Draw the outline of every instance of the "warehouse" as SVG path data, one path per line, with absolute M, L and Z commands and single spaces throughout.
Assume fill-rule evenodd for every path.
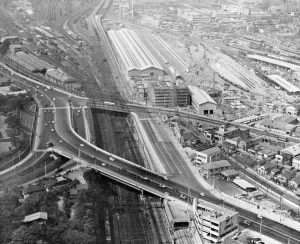
M 268 75 L 267 77 L 276 84 L 282 88 L 287 91 L 287 93 L 291 95 L 296 94 L 300 94 L 300 89 L 283 78 L 277 75 L 273 75 Z
M 193 106 L 196 110 L 198 114 L 203 115 L 212 115 L 215 113 L 216 109 L 216 102 L 203 90 L 197 87 L 193 86 L 189 86 L 188 88 L 189 88 L 191 94 L 192 100 L 192 104 Z
M 137 79 L 147 77 L 163 76 L 164 72 L 162 67 L 149 51 L 139 38 L 134 31 L 126 29 L 122 29 L 120 30 L 112 30 L 108 31 L 108 35 L 118 55 L 119 62 L 123 67 L 126 74 L 129 78 Z
M 46 71 L 45 75 L 43 76 L 47 81 L 51 83 L 56 84 L 63 86 L 70 83 L 75 83 L 74 79 L 59 69 L 54 69 L 54 67 L 46 62 L 42 60 L 31 54 L 28 54 L 22 51 L 18 51 L 20 52 L 12 53 L 8 53 L 5 57 L 5 63 L 11 67 L 21 72 L 32 75 L 33 76 L 40 72 L 35 73 L 34 71 L 45 69 Z

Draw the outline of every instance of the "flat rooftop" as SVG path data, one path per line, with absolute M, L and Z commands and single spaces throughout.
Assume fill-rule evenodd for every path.
M 197 207 L 197 212 L 203 217 L 209 217 L 210 219 L 214 219 L 219 222 L 221 222 L 225 220 L 230 217 L 231 217 L 235 215 L 239 213 L 236 211 L 222 207 L 218 205 L 213 204 L 208 202 L 205 202 L 198 200 Z

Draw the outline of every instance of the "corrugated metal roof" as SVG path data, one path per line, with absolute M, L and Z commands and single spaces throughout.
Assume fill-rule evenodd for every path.
M 289 69 L 298 71 L 300 70 L 300 66 L 285 62 L 275 59 L 266 57 L 259 55 L 247 55 L 247 57 L 261 61 L 269 63 L 283 67 L 289 68 Z
M 108 30 L 108 34 L 113 43 L 113 44 L 121 58 L 127 69 L 128 70 L 133 70 L 135 69 L 140 70 L 144 70 L 150 68 L 155 68 L 163 70 L 162 66 L 159 63 L 153 56 L 139 38 L 134 31 L 123 28 L 124 29 L 118 30 Z
M 234 183 L 244 189 L 252 188 L 256 188 L 256 187 L 252 185 L 252 184 L 247 181 L 246 181 L 243 179 L 234 179 L 233 182 Z
M 262 121 L 261 120 L 260 124 L 266 127 L 268 127 L 268 126 L 275 129 L 287 131 L 289 132 L 294 130 L 297 126 L 297 125 L 288 124 L 284 122 L 278 121 L 274 121 L 271 119 L 266 119 Z
M 202 105 L 200 104 L 211 103 L 216 104 L 216 102 L 211 98 L 207 92 L 197 87 L 193 86 L 188 86 L 189 89 L 191 93 L 192 97 L 196 102 L 197 104 Z
M 283 78 L 277 75 L 273 75 L 275 74 L 267 76 L 269 79 L 273 81 L 278 85 L 284 89 L 289 92 L 299 92 L 300 90 L 300 89 Z
M 218 147 L 212 147 L 207 149 L 206 149 L 202 151 L 201 152 L 201 153 L 206 154 L 210 154 L 218 152 L 219 152 L 222 150 Z
M 230 169 L 228 170 L 222 171 L 221 173 L 223 176 L 228 177 L 238 175 L 238 172 L 236 170 Z

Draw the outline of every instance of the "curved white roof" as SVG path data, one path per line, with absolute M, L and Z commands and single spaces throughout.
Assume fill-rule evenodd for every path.
M 126 67 L 127 71 L 135 69 L 140 70 L 144 70 L 150 68 L 155 68 L 163 70 L 161 66 L 142 42 L 139 38 L 134 31 L 126 29 L 122 29 L 117 31 L 113 30 L 108 31 L 108 34 L 113 44 L 121 58 Z
M 192 86 L 188 86 L 189 89 L 191 93 L 192 97 L 195 101 L 197 104 L 201 105 L 207 103 L 209 103 L 216 104 L 216 103 L 210 96 L 207 92 L 203 90 L 198 87 Z

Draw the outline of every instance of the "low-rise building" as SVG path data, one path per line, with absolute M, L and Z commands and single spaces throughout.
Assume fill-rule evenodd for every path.
M 185 127 L 178 123 L 175 123 L 173 127 L 172 128 L 175 136 L 179 141 L 182 146 L 190 146 L 196 139 L 196 137 L 193 132 L 189 129 Z
M 201 200 L 201 202 L 194 198 L 193 204 L 194 220 L 196 229 L 203 239 L 216 243 L 225 239 L 229 236 L 233 234 L 238 231 L 238 223 L 239 217 L 238 212 L 228 209 L 219 206 L 211 203 L 205 202 Z
M 198 152 L 195 158 L 196 161 L 200 163 L 208 163 L 214 161 L 220 160 L 222 155 L 222 152 L 220 148 L 218 147 L 214 147 Z
M 252 185 L 252 184 L 245 180 L 237 177 L 237 178 L 233 180 L 233 183 L 241 188 L 245 191 L 247 192 L 251 192 L 256 191 L 256 187 Z
M 222 144 L 226 141 L 231 143 L 230 139 L 238 137 L 242 138 L 240 139 L 245 139 L 249 138 L 249 129 L 238 128 L 234 127 L 230 127 L 226 125 L 222 125 L 219 129 L 220 130 L 215 131 L 214 137 L 216 142 L 220 143 L 218 144 Z M 233 144 L 237 144 L 237 142 L 232 142 Z
M 300 170 L 300 155 L 296 156 L 292 159 L 292 167 L 293 167 L 298 170 Z
M 295 170 L 289 170 L 284 173 L 278 177 L 277 178 L 281 184 L 286 184 L 292 179 L 296 176 L 297 170 L 293 169 Z
M 287 135 L 292 135 L 292 134 L 295 130 L 297 126 L 298 125 L 289 124 L 285 122 L 277 121 L 279 120 L 273 120 L 268 118 L 260 122 L 259 127 L 262 129 L 268 129 L 275 132 Z
M 47 212 L 36 212 L 36 213 L 29 215 L 25 216 L 24 220 L 21 222 L 27 224 L 27 223 L 38 222 L 39 224 L 43 224 L 47 221 L 48 217 L 48 216 Z
M 222 171 L 223 171 L 227 170 L 231 168 L 231 164 L 226 160 L 218 160 L 220 161 L 216 161 L 205 164 L 200 167 L 199 171 L 203 176 L 204 177 L 208 179 L 212 176 L 216 175 L 220 175 Z
M 300 105 L 298 104 L 294 104 L 296 105 L 290 105 L 287 107 L 286 108 L 286 113 L 292 115 L 298 116 L 300 113 Z
M 278 165 L 277 163 L 270 161 L 266 162 L 263 166 L 262 164 L 257 170 L 260 175 L 266 175 L 270 174 L 272 169 L 277 167 Z
M 217 103 L 209 96 L 207 92 L 197 87 L 193 86 L 189 86 L 188 88 L 189 88 L 191 94 L 192 102 L 193 107 L 195 108 L 198 114 L 203 115 L 213 115 L 216 111 L 216 107 Z
M 231 181 L 239 175 L 237 171 L 233 169 L 229 169 L 229 170 L 222 171 L 221 173 L 221 177 L 226 180 L 229 181 Z
M 300 188 L 300 173 L 298 173 L 294 178 L 289 181 L 289 186 L 296 190 L 299 190 Z

